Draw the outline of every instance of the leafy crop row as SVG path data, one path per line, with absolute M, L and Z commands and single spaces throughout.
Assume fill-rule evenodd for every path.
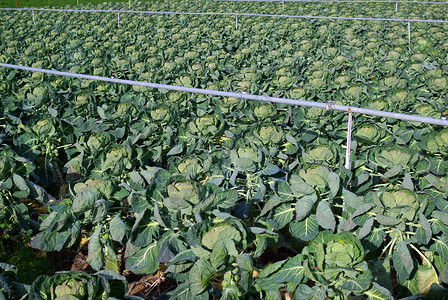
M 11 235 L 29 229 L 35 234 L 30 246 L 48 252 L 78 245 L 82 238 L 88 238 L 88 262 L 93 269 L 148 274 L 164 269 L 164 276 L 178 283 L 178 287 L 162 296 L 174 299 L 208 298 L 235 299 L 280 299 L 286 292 L 298 299 L 346 299 L 349 295 L 381 300 L 416 295 L 443 296 L 448 279 L 448 130 L 434 126 L 355 115 L 350 170 L 344 168 L 347 115 L 336 112 L 182 93 L 65 78 L 4 69 L 0 69 L 0 217 L 12 225 Z M 88 74 L 215 89 L 281 96 L 297 99 L 316 100 L 438 117 L 446 104 L 446 25 L 413 24 L 411 53 L 408 49 L 406 27 L 400 23 L 243 18 L 235 30 L 233 17 L 121 15 L 120 27 L 112 14 L 41 13 L 33 24 L 29 12 L 2 12 L 0 61 Z M 179 2 L 137 3 L 141 9 L 172 7 Z M 364 7 L 365 13 L 378 14 L 383 4 Z M 225 9 L 222 2 L 204 2 L 209 9 Z M 288 3 L 289 10 L 317 7 Z M 260 11 L 271 9 L 271 4 L 257 4 Z M 428 8 L 425 13 L 437 16 L 442 12 Z M 193 3 L 177 5 L 179 9 L 193 7 Z M 349 13 L 351 6 L 341 6 Z M 9 291 L 0 285 L 2 293 Z

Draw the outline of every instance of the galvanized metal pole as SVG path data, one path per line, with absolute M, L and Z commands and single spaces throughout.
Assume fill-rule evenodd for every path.
M 397 13 L 398 9 L 398 2 L 396 2 L 395 12 L 396 11 Z
M 341 0 L 285 0 L 283 1 L 294 2 L 306 2 L 329 3 L 365 3 L 369 2 L 378 3 L 390 2 L 394 2 L 397 0 Z M 396 1 L 400 3 L 424 4 L 439 4 L 446 5 L 448 1 L 447 2 L 429 1 L 404 0 L 402 1 Z M 215 0 L 213 1 L 222 2 L 272 2 L 281 1 L 279 0 L 226 0 Z
M 347 142 L 346 157 L 345 169 L 350 169 L 350 159 L 351 141 L 352 123 L 352 113 L 351 108 L 348 108 L 348 121 L 347 138 Z
M 96 12 L 113 13 L 121 12 L 124 13 L 153 14 L 180 15 L 191 15 L 214 16 L 235 16 L 262 17 L 292 18 L 309 19 L 336 20 L 347 20 L 370 21 L 379 21 L 402 22 L 442 23 L 448 23 L 448 20 L 438 20 L 395 18 L 376 18 L 354 17 L 341 17 L 321 16 L 299 15 L 273 14 L 238 13 L 231 12 L 227 13 L 209 12 L 190 12 L 146 11 L 124 10 L 97 10 L 75 9 L 55 9 L 33 8 L 0 8 L 0 11 L 19 11 L 32 10 L 41 11 L 64 12 L 83 12 L 92 13 Z
M 282 8 L 283 12 L 285 8 L 284 4 L 284 1 L 282 1 Z
M 235 19 L 235 26 L 237 30 L 238 28 L 238 17 L 236 14 Z
M 122 79 L 96 76 L 45 69 L 35 68 L 24 66 L 10 64 L 0 63 L 0 67 L 3 67 L 15 69 L 69 77 L 81 79 L 92 80 L 114 83 L 138 86 L 142 86 L 150 88 L 161 89 L 218 96 L 221 97 L 230 97 L 250 100 L 301 106 L 308 107 L 314 107 L 322 109 L 328 109 L 328 103 L 300 100 L 259 95 L 247 94 L 206 89 L 187 87 L 146 82 L 127 80 Z M 357 113 L 362 114 L 396 119 L 437 125 L 448 127 L 448 120 L 439 119 L 399 113 L 376 110 L 335 104 L 331 104 L 332 110 L 347 112 L 349 108 L 352 113 Z
M 34 9 L 32 12 L 32 17 L 34 23 L 35 20 Z
M 118 12 L 117 15 L 117 23 L 119 27 L 120 24 L 120 12 Z
M 411 51 L 410 47 L 411 41 L 410 25 L 410 24 L 409 20 L 408 22 L 408 37 L 409 51 Z
M 129 0 L 129 9 L 131 9 L 131 0 Z

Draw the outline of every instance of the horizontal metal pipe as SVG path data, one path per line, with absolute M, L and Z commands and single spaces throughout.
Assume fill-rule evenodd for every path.
M 384 117 L 410 121 L 444 126 L 448 126 L 448 120 L 445 120 L 391 112 L 354 107 L 330 103 L 326 103 L 292 99 L 266 96 L 246 94 L 205 89 L 187 87 L 153 83 L 136 81 L 88 75 L 58 71 L 54 70 L 35 68 L 10 64 L 0 63 L 0 67 L 3 67 L 41 73 L 51 74 L 61 76 L 66 76 L 75 78 L 100 81 L 114 83 L 141 86 L 152 88 L 171 90 L 177 91 L 210 95 L 225 97 L 229 97 L 259 101 L 278 103 L 300 106 L 311 107 L 348 112 L 348 108 L 354 113 Z
M 375 21 L 384 21 L 407 22 L 414 22 L 437 23 L 448 23 L 448 20 L 431 20 L 417 19 L 413 19 L 385 18 L 375 18 L 353 17 L 339 17 L 319 16 L 293 15 L 271 14 L 238 13 L 227 13 L 205 12 L 171 12 L 149 11 L 118 10 L 95 10 L 73 9 L 56 9 L 34 8 L 0 8 L 0 11 L 19 11 L 28 10 L 43 11 L 66 12 L 85 12 L 90 13 L 94 12 L 113 13 L 128 13 L 151 14 L 185 15 L 201 15 L 210 16 L 214 15 L 221 16 L 238 16 L 261 17 L 270 17 L 291 18 L 314 19 L 343 20 Z
M 222 2 L 283 2 L 281 1 L 290 2 L 309 2 L 314 3 L 312 2 L 319 3 L 393 3 L 397 2 L 400 3 L 423 4 L 440 4 L 444 5 L 448 4 L 448 2 L 425 1 L 407 1 L 373 0 L 371 1 L 367 0 L 215 0 L 213 1 Z

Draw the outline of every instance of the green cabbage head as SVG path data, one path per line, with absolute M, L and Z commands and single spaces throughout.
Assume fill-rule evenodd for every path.
M 172 183 L 167 186 L 167 193 L 169 197 L 181 199 L 185 200 L 193 204 L 198 204 L 199 202 L 199 189 L 197 185 L 194 181 L 185 180 L 187 181 L 175 182 Z
M 315 279 L 317 284 L 326 286 L 331 289 L 336 293 L 344 291 L 348 283 L 359 278 L 367 278 L 371 276 L 367 264 L 364 260 L 365 252 L 363 247 L 358 239 L 352 234 L 347 232 L 343 232 L 335 234 L 329 231 L 321 231 L 309 244 L 302 253 L 306 256 L 309 266 L 309 270 Z M 369 283 L 364 285 L 360 284 L 353 291 L 359 294 L 370 287 Z
M 266 126 L 261 126 L 259 130 L 259 134 L 260 138 L 264 145 L 265 144 L 277 144 L 281 141 L 283 136 L 281 130 L 279 130 L 276 126 L 272 125 L 264 125 Z
M 413 220 L 416 213 L 419 207 L 419 203 L 416 195 L 411 191 L 404 189 L 392 192 L 384 192 L 382 196 L 382 202 L 385 206 L 384 210 L 384 214 L 396 218 L 401 218 L 403 217 L 410 221 Z
M 70 279 L 54 287 L 54 299 L 84 299 L 87 294 L 87 289 L 86 284 L 73 278 L 70 278 Z
M 380 129 L 375 125 L 369 124 L 365 124 L 367 125 L 363 125 L 356 130 L 355 135 L 356 139 L 363 143 L 370 144 L 374 144 L 378 142 L 383 136 L 383 131 Z
M 311 186 L 315 186 L 319 188 L 320 189 L 325 189 L 328 183 L 327 176 L 330 171 L 327 167 L 318 165 L 312 165 L 307 168 L 304 168 L 299 171 L 299 175 L 305 182 Z
M 169 110 L 167 108 L 163 107 L 158 107 L 160 108 L 154 108 L 150 113 L 153 120 L 158 121 L 169 121 L 171 115 Z
M 195 124 L 198 131 L 205 135 L 214 134 L 216 134 L 218 130 L 217 123 L 218 122 L 214 116 L 212 115 L 206 115 L 196 119 Z
M 448 155 L 448 129 L 445 129 L 437 133 L 432 137 L 427 140 L 426 146 L 429 151 L 433 153 L 437 153 L 438 152 L 444 155 Z
M 201 162 L 198 158 L 194 157 L 189 157 L 191 158 L 186 158 L 181 161 L 178 165 L 177 168 L 179 172 L 185 176 L 191 176 L 199 174 L 202 171 Z
M 308 151 L 303 153 L 302 155 L 304 162 L 309 163 L 313 163 L 318 162 L 326 164 L 331 164 L 332 162 L 335 158 L 336 157 L 332 150 L 326 145 L 319 145 Z
M 276 110 L 272 104 L 263 104 L 259 106 L 256 106 L 254 109 L 254 113 L 257 118 L 263 119 L 275 117 L 276 113 Z
M 379 156 L 377 159 L 377 163 L 384 168 L 393 167 L 391 166 L 398 165 L 404 166 L 409 163 L 412 157 L 410 151 L 407 149 L 402 147 L 396 146 L 392 146 L 388 148 L 390 149 L 385 149 L 381 151 Z
M 431 78 L 429 81 L 429 85 L 432 91 L 439 92 L 446 90 L 447 86 L 447 79 L 443 77 L 441 78 Z
M 106 157 L 103 164 L 104 169 L 110 169 L 114 174 L 118 174 L 122 173 L 126 169 L 130 169 L 132 166 L 130 159 L 131 157 L 131 153 L 130 149 L 126 148 L 127 147 L 121 145 L 117 145 L 117 146 L 112 148 L 106 153 Z
M 127 283 L 125 277 L 110 270 L 105 271 L 101 271 L 93 275 L 88 274 L 80 271 L 70 271 L 57 273 L 53 276 L 41 275 L 34 281 L 29 289 L 29 299 L 35 299 L 60 300 L 72 300 L 103 299 L 108 299 L 113 298 L 124 299 L 127 291 Z
M 258 159 L 258 155 L 257 151 L 250 147 L 244 147 L 236 150 L 232 150 L 230 154 L 231 161 L 234 166 L 235 166 L 236 170 L 241 172 L 254 171 L 256 170 Z

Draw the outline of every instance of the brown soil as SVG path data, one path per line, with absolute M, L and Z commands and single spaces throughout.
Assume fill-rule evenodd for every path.
M 128 279 L 128 294 L 131 295 L 139 296 L 145 299 L 154 299 L 165 292 L 173 289 L 177 286 L 175 283 L 170 281 L 163 277 L 164 272 L 160 270 L 155 273 L 156 274 L 143 276 L 136 275 L 130 272 L 125 272 L 123 275 Z M 59 252 L 55 251 L 46 253 L 49 264 L 52 264 L 52 268 L 55 272 L 72 270 L 79 271 L 84 271 L 91 274 L 97 272 L 89 266 L 87 259 L 87 249 L 85 248 L 78 252 L 72 249 L 64 249 Z

